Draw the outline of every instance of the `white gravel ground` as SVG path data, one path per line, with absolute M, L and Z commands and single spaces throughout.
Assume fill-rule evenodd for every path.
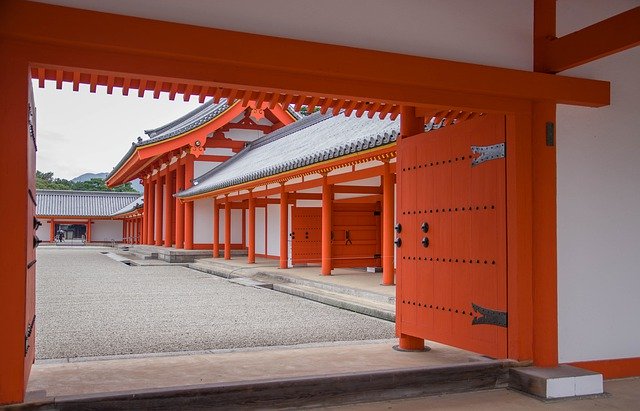
M 38 359 L 116 355 L 300 344 L 305 343 L 393 338 L 394 324 L 270 290 L 237 285 L 220 278 L 182 267 L 165 266 L 151 267 L 128 266 L 99 253 L 108 250 L 75 248 L 39 248 L 37 258 L 37 327 L 36 354 Z

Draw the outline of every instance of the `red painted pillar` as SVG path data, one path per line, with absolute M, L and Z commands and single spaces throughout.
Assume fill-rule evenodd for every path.
M 558 365 L 557 283 L 557 243 L 556 230 L 557 226 L 556 181 L 556 144 L 547 145 L 545 136 L 548 123 L 555 127 L 556 121 L 556 105 L 552 103 L 533 103 L 533 136 L 532 141 L 533 179 L 532 233 L 533 245 L 533 322 L 534 326 L 533 341 L 534 364 L 543 367 L 553 367 Z
M 213 231 L 212 235 L 213 241 L 213 258 L 219 258 L 220 239 L 219 238 L 219 205 L 217 200 L 214 196 L 213 201 Z
M 150 180 L 149 185 L 148 202 L 146 214 L 147 226 L 147 233 L 146 240 L 147 240 L 145 244 L 152 245 L 154 240 L 155 234 L 155 188 L 156 184 L 157 184 L 155 180 Z
M 157 247 L 162 245 L 163 226 L 163 192 L 164 184 L 161 176 L 158 173 L 157 177 L 155 189 L 155 239 L 154 243 Z
M 194 201 L 185 202 L 185 212 L 184 210 L 185 218 L 184 222 L 185 228 L 184 233 L 184 248 L 189 250 L 193 249 L 194 237 L 193 233 L 194 225 L 193 215 L 194 211 Z M 184 179 L 185 189 L 192 187 L 192 181 L 194 172 L 194 168 L 193 156 L 189 155 L 186 158 Z
M 185 221 L 184 212 L 184 203 L 180 199 L 176 198 L 175 201 L 175 220 L 176 248 L 180 249 L 184 248 L 184 225 Z M 180 159 L 177 166 L 176 175 L 176 192 L 183 191 L 185 186 L 184 169 L 184 165 L 180 163 L 182 160 Z
M 171 247 L 173 238 L 173 228 L 172 224 L 173 204 L 173 174 L 167 167 L 165 178 L 164 205 L 164 247 Z
M 124 243 L 130 243 L 130 220 L 126 218 L 123 221 L 123 228 L 124 232 L 123 233 L 123 237 Z
M 91 228 L 92 224 L 92 220 L 90 218 L 88 221 L 86 233 L 86 243 L 90 243 L 92 241 Z
M 55 221 L 56 220 L 52 219 L 50 221 L 50 227 L 49 242 L 54 242 L 55 240 Z
M 142 215 L 141 219 L 142 219 L 141 235 L 139 239 L 139 244 L 144 244 L 146 241 L 147 230 L 146 226 L 147 218 L 148 196 L 148 182 L 146 178 L 142 180 L 143 182 L 143 200 Z
M 224 225 L 225 233 L 224 257 L 225 261 L 231 259 L 231 204 L 227 197 L 225 201 L 225 227 Z
M 248 263 L 252 264 L 255 263 L 255 237 L 256 233 L 255 220 L 256 216 L 255 207 L 255 198 L 251 190 L 249 193 L 248 216 Z
M 394 218 L 395 214 L 394 205 L 394 186 L 393 175 L 391 172 L 391 166 L 388 160 L 384 162 L 383 187 L 383 214 L 382 261 L 383 274 L 382 279 L 382 285 L 394 285 Z
M 333 201 L 332 188 L 328 183 L 326 175 L 323 177 L 322 194 L 322 210 L 321 233 L 321 275 L 331 275 L 332 267 L 332 241 L 331 237 L 332 229 L 332 209 Z
M 288 268 L 288 194 L 286 191 L 284 183 L 282 183 L 280 193 L 280 253 L 279 268 L 284 269 Z
M 401 109 L 401 122 L 400 127 L 401 137 L 406 137 L 418 134 L 424 132 L 424 118 L 416 116 L 415 107 L 403 106 Z M 424 339 L 404 334 L 401 334 L 399 338 L 399 348 L 403 350 L 414 351 L 424 350 Z M 415 229 L 416 227 L 410 228 L 408 229 Z

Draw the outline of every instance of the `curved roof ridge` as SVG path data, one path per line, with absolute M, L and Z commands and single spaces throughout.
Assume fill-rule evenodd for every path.
M 180 123 L 194 116 L 208 107 L 213 104 L 213 99 L 210 99 L 187 113 L 177 118 L 162 126 L 148 130 L 144 130 L 144 133 L 151 138 L 158 134 L 159 134 Z

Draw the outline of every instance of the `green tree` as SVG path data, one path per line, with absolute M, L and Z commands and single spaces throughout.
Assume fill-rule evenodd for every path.
M 104 180 L 99 178 L 95 178 L 81 182 L 73 182 L 68 180 L 55 178 L 53 172 L 44 172 L 36 171 L 36 189 L 43 189 L 66 190 L 95 191 L 105 191 L 128 192 L 136 192 L 136 191 L 129 182 L 113 188 L 108 188 Z

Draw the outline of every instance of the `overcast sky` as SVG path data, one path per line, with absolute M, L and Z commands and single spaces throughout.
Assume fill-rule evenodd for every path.
M 126 153 L 133 141 L 139 136 L 144 136 L 144 130 L 158 127 L 167 123 L 182 115 L 199 105 L 197 96 L 192 96 L 190 102 L 185 103 L 179 94 L 174 101 L 170 101 L 166 93 L 162 93 L 159 99 L 153 99 L 151 91 L 147 91 L 144 98 L 139 98 L 136 90 L 131 90 L 128 96 L 123 96 L 120 89 L 115 88 L 112 95 L 106 94 L 106 87 L 98 86 L 96 93 L 90 93 L 88 85 L 81 85 L 78 92 L 72 91 L 72 84 L 64 82 L 62 90 L 57 90 L 54 82 L 47 81 L 45 89 L 40 89 L 34 81 L 34 93 L 37 110 L 37 169 L 44 172 L 53 171 L 55 177 L 70 179 L 87 172 L 109 172 Z

